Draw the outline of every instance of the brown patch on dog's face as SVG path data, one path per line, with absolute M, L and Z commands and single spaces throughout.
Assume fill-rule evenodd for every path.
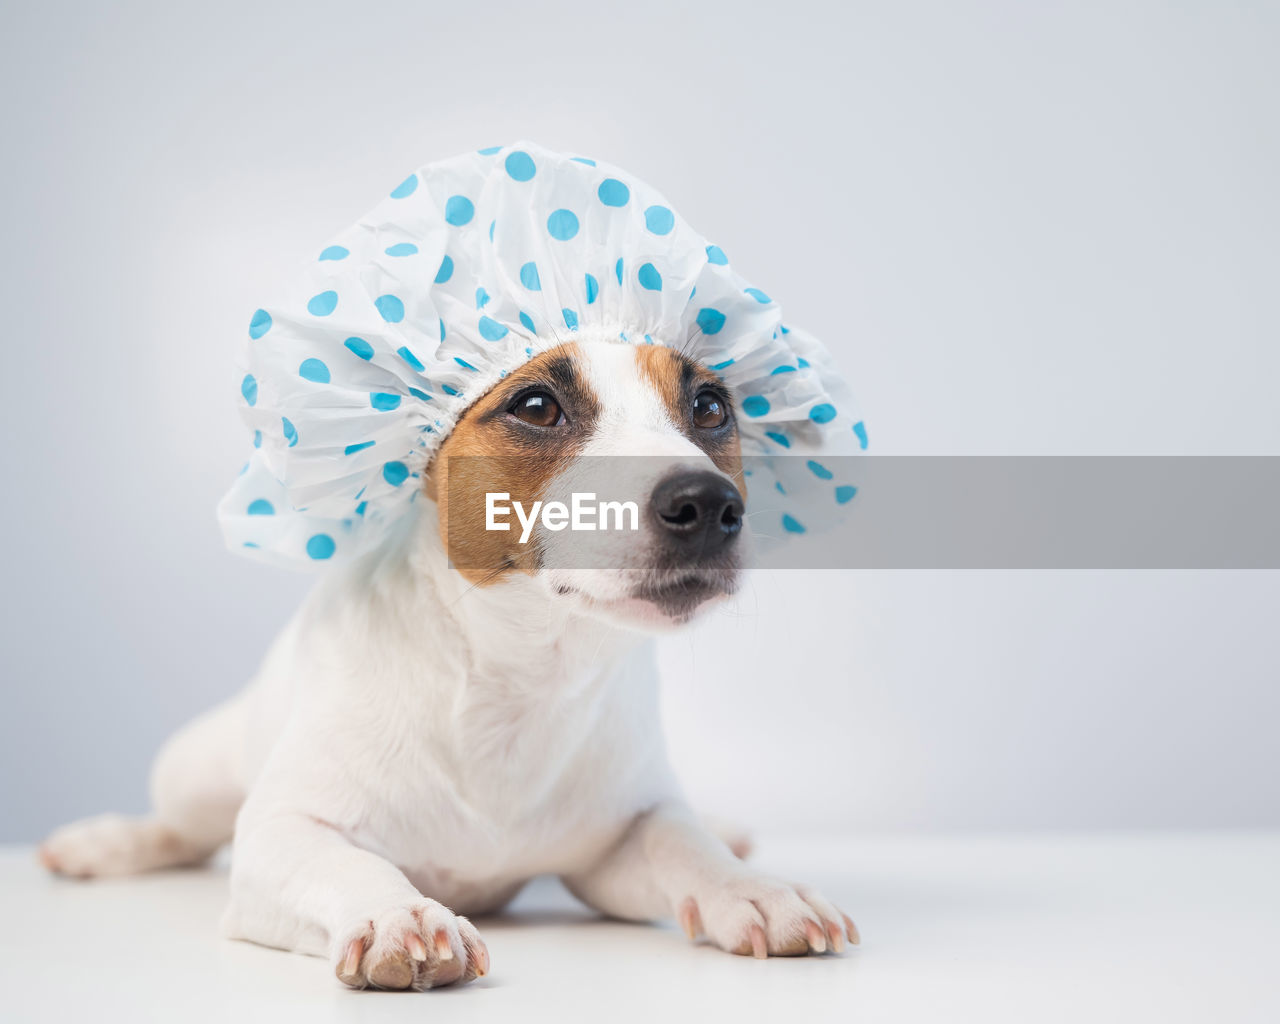
M 427 470 L 426 493 L 438 504 L 440 538 L 463 577 L 478 585 L 493 584 L 513 572 L 537 573 L 540 554 L 535 544 L 519 544 L 519 523 L 508 531 L 486 530 L 485 501 L 488 492 L 505 492 L 526 507 L 541 499 L 548 481 L 577 455 L 590 436 L 600 411 L 598 400 L 578 371 L 579 346 L 569 342 L 541 354 L 511 373 L 463 414 Z M 547 402 L 554 402 L 562 415 L 554 423 Z M 470 570 L 463 566 L 498 567 Z
M 745 499 L 747 493 L 742 470 L 739 432 L 728 389 L 716 374 L 673 349 L 648 345 L 635 347 L 635 356 L 640 375 L 659 395 L 673 421 L 682 432 L 705 452 L 718 469 L 730 476 Z M 723 422 L 714 426 L 715 417 L 707 415 L 716 405 L 723 411 Z

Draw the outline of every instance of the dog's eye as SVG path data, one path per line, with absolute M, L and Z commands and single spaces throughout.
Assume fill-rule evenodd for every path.
M 719 396 L 711 391 L 704 390 L 695 397 L 693 404 L 693 419 L 695 426 L 705 429 L 712 429 L 723 426 L 729 416 L 725 404 Z
M 519 396 L 508 410 L 510 414 L 529 424 L 542 427 L 552 427 L 564 424 L 566 419 L 558 402 L 552 395 L 544 391 L 536 391 Z

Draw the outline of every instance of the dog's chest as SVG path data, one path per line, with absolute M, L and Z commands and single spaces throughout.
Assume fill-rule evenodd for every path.
M 522 881 L 539 873 L 571 871 L 592 859 L 617 838 L 628 821 L 654 798 L 656 778 L 649 765 L 660 750 L 653 677 L 647 659 L 615 665 L 607 679 L 585 679 L 577 687 L 560 680 L 521 679 L 517 686 L 497 679 L 470 679 L 436 702 L 425 730 L 414 716 L 390 716 L 379 731 L 372 775 L 361 788 L 384 795 L 364 805 L 355 841 L 378 851 L 403 869 L 424 893 L 478 910 L 501 904 Z

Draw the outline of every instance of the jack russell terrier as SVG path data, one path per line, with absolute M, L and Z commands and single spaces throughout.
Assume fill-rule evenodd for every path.
M 570 340 L 544 348 L 504 375 L 461 411 L 415 484 L 420 497 L 383 543 L 329 569 L 243 692 L 184 727 L 162 748 L 152 770 L 152 813 L 144 818 L 100 817 L 60 827 L 39 848 L 48 869 L 72 877 L 112 876 L 202 862 L 233 841 L 226 936 L 329 958 L 339 981 L 354 988 L 423 989 L 473 980 L 491 970 L 485 942 L 468 917 L 499 912 L 534 875 L 557 874 L 576 897 L 603 914 L 633 921 L 676 918 L 691 939 L 703 936 L 724 951 L 763 958 L 841 951 L 859 939 L 852 920 L 814 889 L 769 877 L 739 859 L 744 841 L 719 836 L 686 803 L 667 761 L 660 727 L 652 634 L 682 625 L 735 591 L 745 560 L 744 482 L 738 397 L 723 376 L 671 344 L 630 344 L 584 325 Z M 645 456 L 629 479 L 640 506 L 637 528 L 591 533 L 589 566 L 576 565 L 570 546 L 585 542 L 540 517 L 493 529 L 494 492 L 530 508 L 575 494 L 611 492 L 604 468 L 630 456 Z M 478 460 L 488 473 L 460 472 Z

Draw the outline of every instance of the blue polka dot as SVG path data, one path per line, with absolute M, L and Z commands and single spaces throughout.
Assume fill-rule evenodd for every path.
M 577 217 L 571 210 L 561 208 L 552 212 L 547 221 L 547 228 L 550 235 L 557 240 L 566 241 L 572 239 L 579 232 L 579 222 Z
M 442 384 L 441 386 L 445 393 L 453 396 L 457 396 L 461 393 L 447 384 Z
M 384 464 L 382 471 L 382 475 L 386 482 L 393 486 L 399 486 L 406 480 L 409 474 L 408 468 L 403 462 L 397 461 L 391 461 Z
M 322 384 L 329 383 L 331 378 L 327 365 L 321 360 L 314 358 L 308 358 L 301 363 L 298 371 L 300 376 L 309 381 Z
M 593 304 L 598 296 L 599 286 L 597 279 L 592 274 L 586 274 L 585 279 L 587 304 Z
M 745 293 L 755 299 L 758 303 L 767 304 L 772 301 L 770 297 L 760 289 L 750 287 L 743 290 Z
M 496 220 L 490 222 L 491 223 L 489 227 L 488 236 L 491 243 L 493 242 L 494 238 L 494 234 L 496 226 Z
M 838 504 L 846 504 L 857 494 L 857 487 L 850 485 L 842 485 L 835 488 L 835 499 Z
M 806 463 L 807 468 L 818 478 L 824 480 L 829 480 L 833 479 L 834 474 L 828 469 L 820 463 L 815 460 L 808 460 Z
M 788 514 L 784 514 L 781 521 L 784 529 L 791 533 L 802 534 L 806 532 L 806 528 L 797 520 Z
M 324 261 L 339 261 L 344 259 L 350 254 L 348 248 L 338 245 L 333 245 L 324 249 L 319 256 L 319 260 Z
M 775 481 L 775 488 L 779 494 L 786 495 L 787 492 L 780 481 Z
M 729 262 L 725 253 L 719 246 L 709 244 L 706 248 L 706 254 L 708 262 L 715 265 L 727 265 Z
M 696 318 L 697 325 L 705 335 L 713 335 L 717 333 L 723 328 L 726 319 L 724 314 L 717 309 L 710 307 L 705 307 L 700 310 Z
M 630 197 L 630 190 L 626 184 L 614 178 L 608 178 L 603 181 L 598 188 L 597 193 L 599 199 L 604 205 L 612 207 L 621 207 L 626 205 Z
M 314 560 L 325 560 L 331 558 L 336 549 L 335 543 L 329 535 L 321 533 L 309 538 L 306 544 L 307 555 Z
M 574 157 L 570 160 L 589 166 L 596 166 L 596 162 L 592 159 L 584 157 Z
M 623 259 L 619 257 L 615 265 L 615 274 L 618 282 L 621 286 L 623 277 Z
M 412 194 L 417 188 L 419 179 L 416 174 L 412 174 L 407 178 L 390 193 L 391 197 L 398 199 L 405 198 Z
M 772 370 L 770 375 L 775 375 L 792 372 L 796 372 L 796 368 L 787 364 L 783 364 L 776 367 Z
M 412 243 L 404 242 L 395 244 L 386 248 L 385 251 L 386 255 L 397 258 L 410 256 L 418 253 L 418 247 Z
M 479 321 L 479 331 L 482 337 L 488 341 L 498 341 L 509 333 L 507 327 L 495 320 L 487 316 L 482 316 Z
M 800 369 L 804 369 L 809 367 L 809 362 L 805 359 L 801 357 L 797 359 L 797 365 Z M 789 333 L 784 327 L 783 333 Z
M 247 515 L 274 515 L 274 508 L 270 501 L 263 499 L 256 499 L 247 506 Z
M 662 287 L 662 277 L 652 263 L 645 263 L 639 268 L 638 275 L 638 279 L 641 286 L 647 290 L 656 291 L 661 291 Z
M 380 392 L 375 392 L 370 394 L 370 403 L 372 408 L 379 411 L 390 411 L 398 408 L 401 403 L 401 396 L 397 394 Z
M 474 216 L 474 204 L 467 197 L 460 195 L 454 195 L 447 200 L 445 208 L 445 218 L 448 223 L 455 226 L 462 226 L 470 222 Z
M 439 341 L 444 342 L 446 335 L 446 325 L 441 317 L 438 322 L 439 324 Z
M 294 447 L 298 442 L 298 434 L 296 429 L 289 419 L 282 417 L 282 429 L 283 435 L 287 442 L 289 447 Z
M 853 426 L 853 431 L 859 441 L 860 449 L 866 450 L 868 443 L 867 432 L 863 421 L 857 421 Z
M 507 156 L 505 162 L 505 168 L 510 177 L 517 181 L 527 181 L 534 177 L 536 170 L 534 162 L 528 154 L 522 151 L 514 151 Z
M 528 262 L 521 266 L 519 273 L 520 281 L 525 288 L 532 291 L 536 291 L 541 290 L 541 284 L 540 279 L 536 265 L 532 262 Z
M 473 372 L 479 372 L 475 366 L 459 357 L 454 357 L 454 362 L 466 370 Z
M 412 351 L 407 347 L 402 347 L 397 350 L 397 354 L 413 369 L 418 372 L 424 371 L 424 366 Z
M 396 295 L 386 294 L 378 297 L 374 300 L 374 304 L 384 321 L 391 323 L 398 323 L 403 320 L 405 312 L 403 303 Z
M 262 443 L 262 435 L 261 430 L 255 430 L 253 438 L 253 448 L 260 448 Z
M 337 306 L 338 298 L 336 291 L 328 290 L 314 296 L 308 301 L 307 308 L 308 312 L 317 317 L 329 316 Z
M 714 371 L 720 371 L 734 364 L 735 360 L 731 358 L 711 366 L 710 369 Z
M 249 326 L 249 334 L 251 338 L 256 340 L 266 334 L 270 329 L 273 322 L 271 316 L 264 309 L 258 309 L 254 313 Z
M 359 337 L 349 337 L 344 341 L 344 346 L 354 354 L 360 358 L 366 360 L 370 360 L 373 355 L 373 348 L 367 341 Z
M 770 409 L 770 405 L 768 401 L 765 397 L 758 395 L 746 396 L 742 403 L 742 409 L 748 416 L 755 417 L 759 417 L 768 413 Z
M 476 305 L 477 309 L 482 309 L 490 301 L 490 297 L 486 290 L 482 287 L 478 287 L 476 291 Z
M 525 312 L 521 311 L 519 315 L 519 319 L 522 325 L 530 332 L 536 333 L 536 327 L 531 317 Z
M 248 405 L 252 406 L 256 405 L 258 394 L 258 385 L 256 380 L 252 374 L 246 374 L 241 383 L 241 393 Z
M 426 392 L 414 387 L 409 387 L 408 390 L 411 395 L 416 398 L 423 401 L 430 401 L 433 397 Z
M 783 434 L 771 431 L 766 433 L 766 436 L 784 448 L 790 448 L 791 444 L 790 440 Z
M 823 424 L 829 422 L 836 417 L 837 411 L 834 406 L 828 403 L 820 403 L 812 408 L 809 413 L 809 417 L 814 423 Z
M 433 282 L 439 284 L 447 282 L 452 276 L 454 269 L 454 263 L 450 256 L 446 254 L 443 258 Z
M 371 440 L 366 442 L 355 443 L 345 446 L 344 451 L 344 455 L 351 455 L 371 447 L 375 445 L 375 441 Z
M 562 315 L 566 326 L 571 330 L 577 330 L 579 321 L 575 311 L 568 308 L 563 308 Z
M 481 155 L 493 155 L 497 153 L 501 150 L 502 146 L 493 146 L 480 149 L 477 152 Z
M 675 221 L 673 212 L 667 206 L 655 205 L 645 209 L 645 218 L 646 226 L 650 232 L 659 235 L 666 235 L 673 229 Z
M 355 514 L 362 517 L 366 512 L 368 501 L 364 500 L 357 505 L 355 509 Z

